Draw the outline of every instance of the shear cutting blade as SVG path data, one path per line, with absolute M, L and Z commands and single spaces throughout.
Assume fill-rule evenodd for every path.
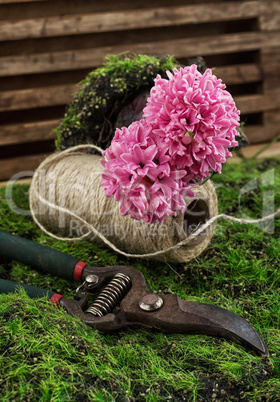
M 139 288 L 133 293 L 131 291 L 121 304 L 126 318 L 126 324 L 141 323 L 144 326 L 172 333 L 202 334 L 239 340 L 242 343 L 254 348 L 260 355 L 270 355 L 264 342 L 256 330 L 244 319 L 230 311 L 217 306 L 198 302 L 187 301 L 180 299 L 176 294 L 171 294 L 159 295 L 163 302 L 160 306 L 155 306 L 151 311 L 147 311 L 142 305 L 143 300 L 146 300 L 147 295 L 151 296 L 153 293 Z
M 195 302 L 185 301 L 179 298 L 178 299 L 178 305 L 179 309 L 178 313 L 177 320 L 182 320 L 182 330 L 185 326 L 186 332 L 200 333 L 239 340 L 241 343 L 246 344 L 256 349 L 257 352 L 262 355 L 268 355 L 269 353 L 267 348 L 263 340 L 255 329 L 244 319 L 230 311 L 213 305 Z

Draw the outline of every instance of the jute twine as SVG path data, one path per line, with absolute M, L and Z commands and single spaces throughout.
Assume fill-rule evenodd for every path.
M 40 228 L 47 234 L 57 239 L 74 241 L 86 239 L 96 243 L 105 244 L 124 256 L 140 258 L 153 258 L 170 262 L 186 262 L 198 256 L 208 245 L 214 233 L 215 223 L 213 222 L 204 229 L 198 231 L 206 221 L 216 216 L 218 212 L 216 192 L 214 186 L 210 180 L 203 185 L 195 188 L 196 198 L 186 198 L 186 210 L 184 214 L 180 214 L 175 217 L 168 217 L 165 222 L 148 225 L 145 221 L 138 221 L 128 216 L 121 216 L 119 211 L 120 207 L 118 202 L 114 201 L 112 197 L 106 197 L 104 189 L 100 186 L 101 173 L 103 169 L 100 163 L 100 156 L 81 152 L 81 149 L 92 148 L 102 153 L 101 149 L 93 145 L 79 145 L 48 157 L 38 168 L 33 178 L 30 189 L 30 207 L 33 218 Z
M 87 239 L 96 243 L 105 244 L 117 252 L 127 257 L 144 258 L 152 258 L 169 262 L 186 262 L 198 256 L 208 245 L 214 233 L 216 222 L 220 218 L 244 224 L 254 224 L 270 220 L 280 213 L 280 208 L 273 213 L 260 219 L 247 220 L 223 214 L 218 215 L 217 198 L 214 186 L 209 179 L 204 185 L 195 188 L 196 198 L 186 198 L 186 210 L 184 214 L 180 214 L 175 217 L 168 217 L 165 222 L 148 225 L 144 222 L 135 220 L 127 216 L 120 216 L 119 209 L 119 203 L 105 196 L 104 190 L 100 184 L 100 177 L 102 170 L 99 156 L 80 152 L 81 149 L 92 148 L 102 153 L 101 149 L 93 145 L 80 145 L 49 156 L 38 168 L 33 178 L 30 189 L 30 208 L 34 220 L 45 233 L 59 240 L 75 241 Z M 59 232 L 62 236 L 54 234 Z

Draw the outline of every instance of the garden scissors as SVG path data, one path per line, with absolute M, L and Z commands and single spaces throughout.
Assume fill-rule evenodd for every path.
M 148 290 L 143 274 L 136 269 L 128 266 L 92 267 L 74 257 L 15 235 L 0 230 L 0 257 L 18 261 L 35 269 L 69 280 L 73 280 L 82 283 L 78 286 L 74 299 L 69 299 L 57 293 L 36 287 L 2 279 L 0 281 L 0 293 L 14 292 L 18 285 L 22 286 L 30 297 L 39 297 L 48 296 L 53 303 L 62 305 L 68 312 L 77 317 L 90 326 L 105 332 L 111 332 L 129 327 L 135 328 L 139 327 L 159 330 L 171 333 L 200 334 L 236 339 L 243 343 L 252 347 L 261 355 L 269 355 L 267 347 L 258 333 L 247 321 L 230 311 L 213 305 L 183 300 L 174 294 L 157 294 Z M 93 302 L 89 304 L 89 299 L 95 295 Z

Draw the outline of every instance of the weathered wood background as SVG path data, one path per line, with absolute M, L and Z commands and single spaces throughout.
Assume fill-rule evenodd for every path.
M 226 83 L 246 121 L 246 134 L 252 144 L 265 143 L 280 133 L 280 0 L 258 0 L 236 1 L 205 0 L 152 0 L 148 2 L 141 0 L 108 0 L 101 2 L 86 0 L 75 1 L 71 0 L 0 0 L 0 180 L 7 180 L 16 173 L 25 170 L 33 170 L 46 155 L 54 150 L 52 130 L 64 114 L 66 105 L 71 102 L 76 85 L 88 72 L 102 64 L 105 56 L 110 53 L 131 52 L 159 56 L 171 54 L 184 64 L 192 57 L 200 55 L 204 57 L 208 66 L 215 69 L 215 74 Z

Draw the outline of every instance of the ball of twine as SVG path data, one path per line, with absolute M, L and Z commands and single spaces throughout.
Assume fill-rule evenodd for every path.
M 186 210 L 175 217 L 168 217 L 163 223 L 147 224 L 146 222 L 134 220 L 129 216 L 121 216 L 119 210 L 119 203 L 105 196 L 104 189 L 100 186 L 101 174 L 103 168 L 100 163 L 100 156 L 81 152 L 81 148 L 93 148 L 102 151 L 93 145 L 80 145 L 52 155 L 45 160 L 38 168 L 33 178 L 30 189 L 30 208 L 34 219 L 43 231 L 56 238 L 64 240 L 81 240 L 86 239 L 95 243 L 106 245 L 118 252 L 128 257 L 144 258 L 152 258 L 174 263 L 186 262 L 198 256 L 208 245 L 213 235 L 215 228 L 215 220 L 210 221 L 217 216 L 218 210 L 217 198 L 214 186 L 209 179 L 205 184 L 194 188 L 195 198 L 186 198 Z M 207 225 L 207 221 L 212 223 Z

